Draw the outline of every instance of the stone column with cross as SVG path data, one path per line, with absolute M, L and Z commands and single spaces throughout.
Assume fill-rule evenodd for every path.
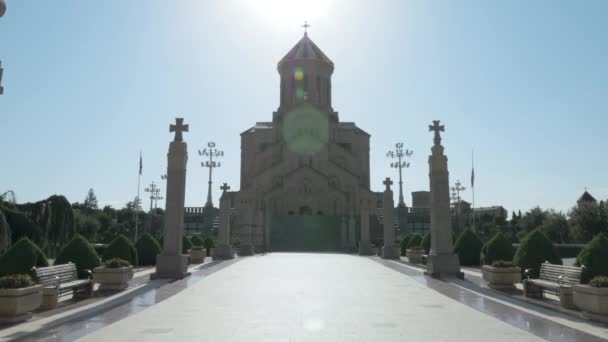
M 191 274 L 187 271 L 188 261 L 188 255 L 182 254 L 182 241 L 184 230 L 184 211 L 187 157 L 187 144 L 183 141 L 182 132 L 188 132 L 188 125 L 183 125 L 183 118 L 176 118 L 176 125 L 170 125 L 170 132 L 175 132 L 174 140 L 170 143 L 168 155 L 167 154 L 168 162 L 166 187 L 166 203 L 164 215 L 163 250 L 161 254 L 157 256 L 156 265 L 156 272 L 150 275 L 152 279 L 163 278 L 181 279 Z
M 395 230 L 393 213 L 394 207 L 393 192 L 390 187 L 393 183 L 391 179 L 388 176 L 383 183 L 386 187 L 383 196 L 383 212 L 384 216 L 383 220 L 384 234 L 384 245 L 382 248 L 382 258 L 387 259 L 398 259 L 400 254 L 398 249 L 395 245 Z
M 361 236 L 359 244 L 359 255 L 373 255 L 374 253 L 371 248 L 370 235 L 370 224 L 369 207 L 370 207 L 368 199 L 366 198 L 361 200 L 360 211 L 360 218 Z
M 434 144 L 429 161 L 430 195 L 430 221 L 431 247 L 429 255 L 427 259 L 427 270 L 425 274 L 435 277 L 450 276 L 457 276 L 462 278 L 463 274 L 460 269 L 459 259 L 457 255 L 453 253 L 452 232 L 450 210 L 449 176 L 447 162 L 447 156 L 444 155 L 444 148 L 441 144 L 441 137 L 440 132 L 445 131 L 444 125 L 440 125 L 440 120 L 435 120 L 429 127 L 429 131 L 434 131 Z
M 225 260 L 234 258 L 234 253 L 231 244 L 231 215 L 230 213 L 232 205 L 232 200 L 229 192 L 230 188 L 226 182 L 219 188 L 222 190 L 222 194 L 220 198 L 220 226 L 218 240 L 218 244 L 214 250 L 213 259 L 218 259 Z

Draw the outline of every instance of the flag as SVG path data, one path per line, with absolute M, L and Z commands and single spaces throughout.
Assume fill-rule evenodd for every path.
M 139 167 L 139 175 L 142 175 L 142 171 L 143 165 L 141 152 L 140 151 Z

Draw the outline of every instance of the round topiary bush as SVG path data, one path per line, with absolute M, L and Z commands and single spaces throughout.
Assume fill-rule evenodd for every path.
M 215 243 L 216 244 L 214 239 L 210 237 L 206 237 L 204 240 L 203 245 L 205 248 L 207 252 L 207 256 L 211 256 L 211 249 L 215 247 Z
M 562 264 L 562 260 L 553 244 L 540 229 L 535 229 L 526 235 L 522 240 L 513 258 L 513 263 L 521 268 L 522 272 L 528 269 L 532 269 L 531 274 L 532 277 L 537 277 L 540 270 L 540 265 L 547 261 L 552 264 Z
M 104 252 L 102 258 L 105 261 L 109 260 L 113 258 L 119 258 L 127 261 L 132 265 L 138 265 L 138 258 L 137 251 L 131 242 L 128 238 L 121 234 L 114 239 L 108 246 Z
M 190 240 L 185 236 L 183 236 L 182 243 L 182 254 L 188 254 L 188 249 L 189 251 L 192 247 L 192 244 Z
M 204 240 L 201 236 L 197 235 L 193 235 L 191 239 L 191 242 L 193 246 L 203 246 L 204 242 Z
M 156 257 L 160 254 L 162 250 L 160 245 L 153 236 L 148 233 L 146 233 L 136 242 L 135 247 L 137 251 L 138 261 L 140 266 L 148 266 L 156 264 Z
M 514 254 L 514 249 L 510 241 L 506 238 L 502 232 L 498 232 L 488 241 L 483 245 L 481 252 L 481 262 L 485 265 L 492 265 L 494 261 L 512 261 Z
M 423 238 L 421 235 L 417 234 L 412 234 L 414 235 L 411 235 L 410 239 L 407 245 L 407 249 L 411 249 L 415 247 L 420 247 L 420 246 L 422 242 Z
M 581 277 L 581 283 L 588 283 L 593 278 L 599 276 L 608 276 L 608 238 L 603 234 L 599 234 L 590 242 L 589 242 L 577 257 L 577 264 L 584 267 Z
M 461 265 L 466 266 L 472 266 L 480 264 L 480 255 L 483 244 L 481 240 L 470 228 L 466 228 L 460 235 L 456 241 L 454 247 L 454 253 L 458 254 Z
M 431 244 L 431 237 L 430 232 L 426 234 L 425 235 L 420 246 L 425 250 L 425 254 L 428 254 L 430 250 Z
M 27 274 L 33 266 L 40 267 L 44 267 L 48 266 L 47 258 L 40 248 L 28 238 L 23 238 L 18 241 L 5 253 L 0 258 L 0 276 L 15 274 Z
M 100 265 L 99 257 L 96 251 L 84 237 L 77 235 L 61 249 L 55 261 L 55 265 L 65 264 L 71 262 L 75 264 L 80 278 L 84 278 L 88 275 L 83 271 L 88 270 L 92 271 L 92 270 Z
M 410 235 L 406 235 L 404 236 L 403 236 L 400 242 L 401 257 L 406 255 L 406 252 L 407 246 L 411 237 Z

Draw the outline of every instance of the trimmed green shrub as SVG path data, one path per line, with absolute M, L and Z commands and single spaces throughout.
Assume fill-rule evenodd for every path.
M 607 288 L 608 286 L 608 277 L 604 276 L 597 276 L 590 280 L 589 285 L 595 287 Z
M 192 244 L 190 240 L 185 236 L 183 236 L 182 247 L 182 254 L 188 254 L 188 250 L 192 248 Z
M 465 266 L 469 266 L 480 265 L 480 255 L 483 245 L 482 241 L 472 229 L 468 228 L 461 233 L 455 243 L 454 248 L 454 253 L 458 254 L 461 265 Z
M 55 261 L 55 265 L 65 264 L 71 262 L 75 264 L 80 278 L 84 278 L 88 275 L 83 271 L 88 270 L 92 271 L 96 267 L 100 266 L 100 262 L 98 254 L 88 241 L 80 235 L 77 235 L 61 249 Z
M 203 246 L 204 246 L 207 252 L 207 256 L 211 256 L 211 249 L 215 247 L 215 241 L 214 239 L 210 237 L 206 237 L 203 242 Z
M 425 253 L 428 254 L 430 250 L 431 244 L 431 237 L 430 232 L 426 234 L 425 235 L 421 243 L 420 247 L 425 250 Z
M 581 252 L 577 258 L 577 264 L 585 267 L 583 270 L 581 277 L 581 283 L 587 283 L 591 279 L 598 276 L 608 276 L 608 240 L 604 234 L 599 234 L 590 242 L 589 242 Z
M 128 267 L 132 265 L 126 260 L 118 258 L 113 258 L 104 262 L 104 266 L 108 268 L 117 268 Z
M 495 261 L 509 261 L 513 260 L 514 253 L 514 249 L 511 243 L 505 236 L 502 232 L 498 232 L 488 241 L 483 245 L 481 252 L 481 260 L 482 264 L 487 265 L 491 265 Z
M 411 235 L 410 239 L 407 245 L 407 249 L 411 249 L 415 247 L 420 247 L 420 246 L 422 242 L 423 238 L 421 235 L 417 234 L 412 234 L 414 235 Z
M 156 257 L 161 253 L 162 249 L 160 245 L 153 236 L 148 233 L 146 233 L 136 242 L 135 247 L 137 251 L 138 261 L 140 266 L 147 266 L 156 264 Z
M 29 275 L 25 274 L 16 274 L 0 277 L 0 289 L 15 289 L 24 288 L 32 286 L 36 284 Z
M 49 265 L 45 255 L 36 244 L 27 238 L 23 238 L 18 241 L 4 254 L 0 258 L 0 276 L 18 274 L 27 274 L 33 266 L 40 267 L 45 267 Z
M 407 246 L 411 238 L 411 236 L 410 235 L 407 235 L 403 236 L 400 242 L 401 257 L 406 255 L 406 252 Z
M 193 235 L 191 239 L 191 242 L 193 246 L 203 246 L 204 242 L 204 240 L 201 236 L 197 235 Z
M 138 265 L 138 258 L 137 251 L 131 242 L 128 238 L 121 234 L 114 239 L 108 246 L 103 255 L 102 258 L 105 261 L 115 258 L 119 258 L 128 261 L 132 265 Z
M 531 274 L 533 278 L 538 277 L 541 264 L 547 261 L 552 264 L 562 264 L 562 260 L 552 242 L 552 241 L 547 238 L 544 233 L 537 228 L 526 235 L 521 242 L 513 258 L 513 263 L 521 268 L 523 273 L 527 269 L 532 269 Z

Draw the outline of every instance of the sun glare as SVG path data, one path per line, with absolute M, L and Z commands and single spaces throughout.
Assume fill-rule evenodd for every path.
M 252 8 L 254 12 L 270 24 L 282 27 L 293 27 L 294 23 L 302 23 L 306 20 L 314 23 L 314 19 L 322 17 L 328 14 L 330 8 L 333 1 L 329 0 L 308 0 L 304 1 L 300 0 L 248 0 L 248 3 Z

